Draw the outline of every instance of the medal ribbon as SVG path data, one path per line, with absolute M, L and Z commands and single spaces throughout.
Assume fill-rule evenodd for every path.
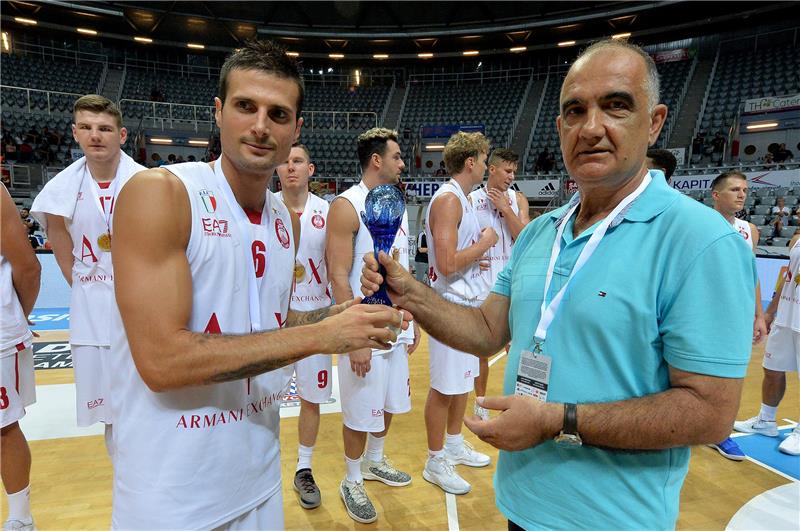
M 637 198 L 641 195 L 650 183 L 652 179 L 648 173 L 634 192 L 625 197 L 617 206 L 599 225 L 583 248 L 571 272 L 564 285 L 553 298 L 549 304 L 545 303 L 553 275 L 556 262 L 560 254 L 561 248 L 561 240 L 568 221 L 581 203 L 577 201 L 562 219 L 557 230 L 546 275 L 543 298 L 541 306 L 541 316 L 534 335 L 535 350 L 540 351 L 541 345 L 546 339 L 547 330 L 552 323 L 569 284 L 593 254 L 609 228 L 617 219 L 622 217 L 624 210 Z
M 250 252 L 251 244 L 246 242 L 249 240 L 246 236 L 251 234 L 250 222 L 241 205 L 237 202 L 230 186 L 222 170 L 222 154 L 214 163 L 214 173 L 217 179 L 219 188 L 227 205 L 233 216 L 233 221 L 241 235 L 240 243 L 245 255 L 245 261 L 248 271 L 248 297 L 251 328 L 252 332 L 261 331 L 261 313 L 254 262 Z M 265 212 L 267 206 L 265 201 Z
M 112 199 L 112 203 L 108 205 L 108 213 L 103 207 L 100 197 L 98 184 L 91 175 L 87 164 L 85 165 L 84 184 L 88 179 L 89 183 L 88 188 L 89 188 L 95 204 L 99 211 L 106 225 L 109 236 L 111 235 L 110 223 L 112 211 L 113 201 L 115 200 L 119 181 L 119 177 L 116 175 L 111 185 L 105 191 L 111 194 Z

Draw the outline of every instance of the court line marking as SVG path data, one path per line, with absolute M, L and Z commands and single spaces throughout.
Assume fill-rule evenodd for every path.
M 747 460 L 772 472 L 792 482 L 800 483 L 800 480 L 786 474 L 760 461 L 750 457 L 751 456 L 746 456 L 746 460 Z
M 492 366 L 498 361 L 507 355 L 507 354 L 504 350 L 497 354 L 492 358 L 490 359 L 488 364 L 490 367 Z
M 459 526 L 456 495 L 449 493 L 445 493 L 446 507 L 447 511 L 448 527 L 449 531 L 459 531 Z

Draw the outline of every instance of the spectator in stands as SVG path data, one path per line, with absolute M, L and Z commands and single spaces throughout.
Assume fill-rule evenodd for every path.
M 176 157 L 176 155 L 172 153 L 171 153 L 168 155 L 167 164 L 174 164 L 177 162 Z
M 43 139 L 50 145 L 61 146 L 62 135 L 57 131 L 53 130 L 51 131 L 48 127 L 44 127 L 42 133 Z
M 28 163 L 32 161 L 33 153 L 33 148 L 31 144 L 27 142 L 24 142 L 19 145 L 19 152 L 18 161 L 22 163 Z
M 165 164 L 165 162 L 161 158 L 159 154 L 155 152 L 151 154 L 151 160 L 152 162 L 151 167 L 159 167 Z
M 717 132 L 711 142 L 712 152 L 712 162 L 718 163 L 722 161 L 724 154 L 725 146 L 726 142 L 721 132 Z
M 188 155 L 187 161 L 190 162 L 196 162 L 196 158 L 195 155 Z
M 18 155 L 18 146 L 14 139 L 14 137 L 10 134 L 4 134 L 2 140 L 2 155 L 4 159 L 9 161 L 13 163 L 17 161 Z
M 763 160 L 764 164 L 773 164 L 775 163 L 773 153 L 771 152 L 767 152 Z
M 780 236 L 780 232 L 784 225 L 788 225 L 789 216 L 791 215 L 791 209 L 785 205 L 785 201 L 783 197 L 777 197 L 776 204 L 772 209 L 772 213 L 774 218 L 771 224 L 775 229 L 774 236 Z
M 33 126 L 25 135 L 25 142 L 31 143 L 35 145 L 40 141 L 41 135 Z
M 786 144 L 782 143 L 779 147 L 774 154 L 774 161 L 777 163 L 782 163 L 787 161 L 793 159 L 793 153 L 786 148 Z
M 692 142 L 692 156 L 693 162 L 698 162 L 704 153 L 705 141 L 703 132 L 699 132 L 694 138 Z
M 10 175 L 6 173 L 5 168 L 2 173 L 2 175 L 0 175 L 0 181 L 5 187 L 10 189 L 12 187 Z
M 650 148 L 647 152 L 647 168 L 661 170 L 663 171 L 668 184 L 671 184 L 671 178 L 677 166 L 677 160 L 673 153 L 665 149 Z
M 444 161 L 440 161 L 439 168 L 435 171 L 434 176 L 439 177 L 443 177 L 447 176 L 447 174 Z
M 550 172 L 553 168 L 555 164 L 555 157 L 553 153 L 552 154 L 546 146 L 543 151 L 538 155 L 535 171 Z
M 427 283 L 428 269 L 428 251 L 427 240 L 425 230 L 425 223 L 423 219 L 421 232 L 418 234 L 416 243 L 415 266 L 416 277 L 419 282 Z

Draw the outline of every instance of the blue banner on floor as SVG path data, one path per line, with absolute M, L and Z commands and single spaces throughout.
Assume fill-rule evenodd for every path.
M 31 328 L 34 332 L 45 330 L 69 330 L 69 307 L 61 307 L 59 308 L 34 308 L 29 317 L 34 324 Z
M 778 437 L 769 437 L 758 434 L 754 434 L 737 437 L 734 439 L 747 456 L 779 471 L 800 481 L 800 456 L 792 456 L 779 451 L 778 447 L 785 437 L 791 432 L 791 428 L 781 429 Z

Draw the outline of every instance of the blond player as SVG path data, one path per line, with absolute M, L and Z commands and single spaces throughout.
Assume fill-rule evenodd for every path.
M 15 205 L 4 185 L 0 185 L 0 310 L 2 316 L 0 322 L 0 473 L 7 496 L 8 504 L 7 518 L 3 525 L 3 530 L 34 531 L 34 527 L 30 506 L 30 480 L 31 454 L 25 437 L 17 422 L 26 414 L 25 408 L 35 402 L 35 389 L 32 338 L 27 319 L 33 307 L 39 291 L 41 267 L 28 240 L 27 231 L 21 221 Z
M 77 426 L 88 426 L 97 422 L 105 423 L 107 451 L 113 455 L 112 430 L 113 420 L 109 403 L 111 396 L 107 363 L 110 332 L 109 316 L 113 301 L 113 274 L 111 256 L 112 226 L 111 222 L 116 199 L 121 189 L 133 174 L 144 169 L 120 149 L 127 137 L 120 112 L 114 103 L 101 95 L 87 95 L 77 99 L 73 109 L 73 134 L 85 155 L 66 168 L 46 184 L 34 201 L 31 212 L 39 221 L 46 232 L 62 274 L 71 287 L 70 316 L 70 340 L 75 376 Z
M 429 276 L 432 288 L 449 301 L 468 306 L 477 306 L 490 288 L 488 264 L 481 264 L 490 248 L 498 242 L 498 235 L 491 226 L 481 229 L 474 207 L 467 197 L 473 187 L 482 182 L 486 171 L 489 143 L 482 134 L 459 132 L 450 138 L 443 153 L 444 161 L 452 179 L 440 187 L 431 200 L 426 215 L 427 236 L 429 247 Z M 479 361 L 476 356 L 453 349 L 431 337 L 429 341 L 431 387 L 425 406 L 428 455 L 423 474 L 426 480 L 453 494 L 466 494 L 472 486 L 455 471 L 454 465 L 461 464 L 476 467 L 489 465 L 490 457 L 476 451 L 465 442 L 461 433 L 468 394 L 474 389 L 474 380 L 479 374 Z
M 339 357 L 338 372 L 342 404 L 346 475 L 340 485 L 340 495 L 350 516 L 358 522 L 367 523 L 377 520 L 377 513 L 364 487 L 364 480 L 376 480 L 391 486 L 406 486 L 412 481 L 410 475 L 393 467 L 383 453 L 384 442 L 394 415 L 408 412 L 411 408 L 408 357 L 417 347 L 420 336 L 416 325 L 399 335 L 397 342 L 389 349 L 353 349 L 346 355 Z M 404 167 L 396 131 L 374 127 L 358 137 L 357 152 L 362 170 L 362 180 L 336 198 L 331 205 L 326 250 L 326 257 L 335 300 L 348 300 L 360 292 L 360 278 L 363 255 L 373 253 L 373 240 L 361 217 L 368 192 L 377 185 L 398 185 Z M 405 269 L 409 270 L 408 241 L 408 217 L 405 211 L 393 244 L 393 253 Z
M 309 192 L 309 178 L 315 171 L 307 146 L 297 144 L 291 148 L 288 160 L 277 168 L 282 190 L 276 196 L 299 217 L 302 237 L 297 252 L 294 268 L 294 285 L 290 309 L 305 311 L 314 310 L 329 306 L 331 302 L 325 256 L 326 222 L 330 203 Z M 312 456 L 319 429 L 320 419 L 320 404 L 326 403 L 331 398 L 332 382 L 332 357 L 325 354 L 315 354 L 295 363 L 297 391 L 300 398 L 300 412 L 298 420 L 298 459 L 293 484 L 294 489 L 299 493 L 299 503 L 303 508 L 311 509 L 321 505 L 321 494 L 312 474 Z
M 300 220 L 266 188 L 277 166 L 285 162 L 300 131 L 303 85 L 298 64 L 280 47 L 270 42 L 250 41 L 228 58 L 221 70 L 215 117 L 220 130 L 222 154 L 214 163 L 187 163 L 141 172 L 126 185 L 115 211 L 115 287 L 119 313 L 112 318 L 112 350 L 116 445 L 112 529 L 279 529 L 283 527 L 279 439 L 279 408 L 295 362 L 311 354 L 383 346 L 397 337 L 386 326 L 403 320 L 398 310 L 346 304 L 305 313 L 289 309 Z
M 524 194 L 511 188 L 515 178 L 519 156 L 510 149 L 498 148 L 493 150 L 488 160 L 488 176 L 486 184 L 470 193 L 469 198 L 474 207 L 481 228 L 492 227 L 498 235 L 498 241 L 489 249 L 487 256 L 490 265 L 489 290 L 493 286 L 499 273 L 510 260 L 512 246 L 521 231 L 530 220 L 528 211 L 529 207 L 527 199 Z M 484 420 L 489 420 L 488 411 L 477 403 L 477 399 L 485 396 L 489 372 L 489 358 L 480 358 L 480 373 L 475 379 L 475 391 L 476 401 L 473 412 Z M 489 293 L 488 289 L 480 299 L 482 302 Z

